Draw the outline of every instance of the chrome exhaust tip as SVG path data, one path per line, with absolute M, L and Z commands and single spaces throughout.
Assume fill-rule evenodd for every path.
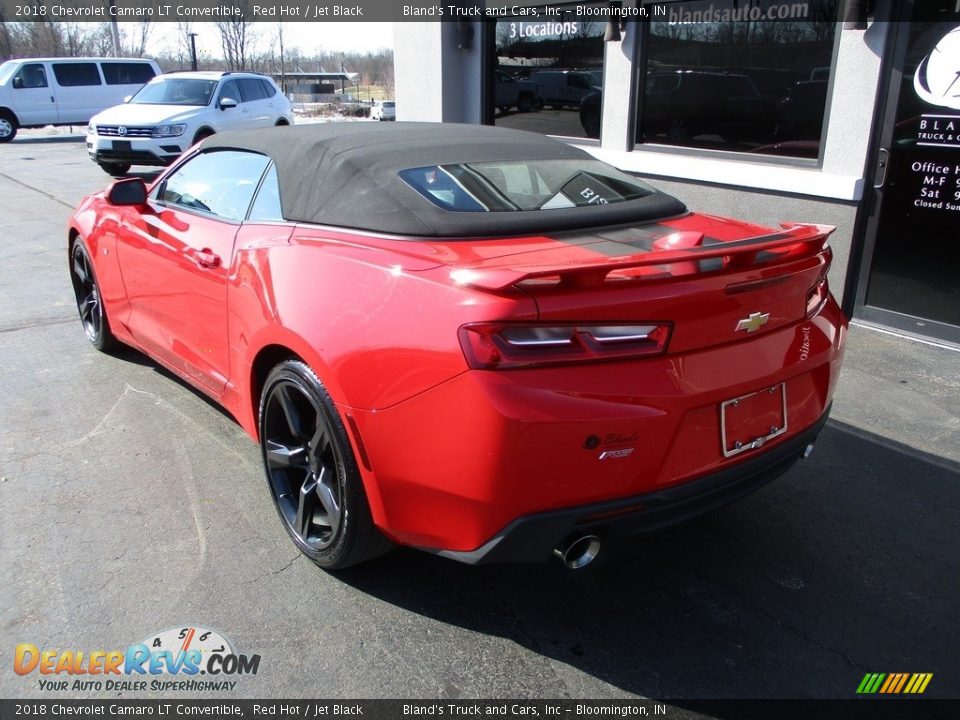
M 801 453 L 801 459 L 807 459 L 812 453 L 814 449 L 814 443 L 809 443 L 804 449 Z
M 596 535 L 586 535 L 582 536 L 574 536 L 555 548 L 553 552 L 569 570 L 578 570 L 584 568 L 593 562 L 599 554 L 601 547 L 601 540 Z

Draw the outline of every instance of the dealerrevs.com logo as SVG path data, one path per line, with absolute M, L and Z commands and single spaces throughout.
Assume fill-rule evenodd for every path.
M 237 684 L 236 676 L 257 675 L 261 658 L 259 654 L 246 655 L 235 652 L 232 643 L 217 631 L 195 626 L 168 629 L 129 646 L 124 650 L 80 650 L 39 647 L 31 643 L 17 644 L 14 654 L 14 672 L 21 676 L 38 676 L 38 689 L 44 691 L 204 691 L 231 691 Z

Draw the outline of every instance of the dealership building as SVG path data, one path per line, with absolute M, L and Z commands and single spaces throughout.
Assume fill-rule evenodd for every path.
M 491 124 L 540 132 L 568 141 L 684 200 L 691 209 L 775 226 L 782 220 L 836 225 L 831 241 L 835 256 L 830 285 L 848 313 L 860 323 L 960 348 L 960 0 L 702 0 L 650 3 L 637 0 L 550 5 L 514 0 L 506 7 L 524 7 L 522 14 L 459 22 L 399 22 L 395 24 L 395 70 L 398 119 Z

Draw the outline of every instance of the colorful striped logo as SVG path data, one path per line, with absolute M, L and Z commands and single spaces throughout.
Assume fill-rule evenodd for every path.
M 867 673 L 856 690 L 857 694 L 923 694 L 932 679 L 933 673 Z

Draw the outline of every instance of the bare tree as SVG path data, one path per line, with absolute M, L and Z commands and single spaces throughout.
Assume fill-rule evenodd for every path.
M 14 56 L 14 40 L 8 23 L 5 17 L 4 11 L 0 7 L 0 62 Z
M 254 32 L 252 28 L 253 24 L 236 18 L 235 20 L 217 21 L 216 25 L 220 34 L 223 53 L 228 69 L 235 70 L 247 70 L 248 59 L 252 54 L 252 48 L 255 41 Z M 247 11 L 247 2 L 242 2 L 237 5 Z M 250 16 L 249 11 L 244 14 Z
M 285 23 L 281 22 L 276 23 L 276 37 L 279 50 L 279 67 L 280 87 L 282 92 L 286 93 L 285 70 L 285 56 L 284 35 Z
M 146 51 L 146 47 L 152 27 L 150 20 L 142 20 L 135 22 L 125 22 L 122 35 L 124 40 L 123 44 L 124 52 L 128 53 L 132 57 L 142 57 Z

